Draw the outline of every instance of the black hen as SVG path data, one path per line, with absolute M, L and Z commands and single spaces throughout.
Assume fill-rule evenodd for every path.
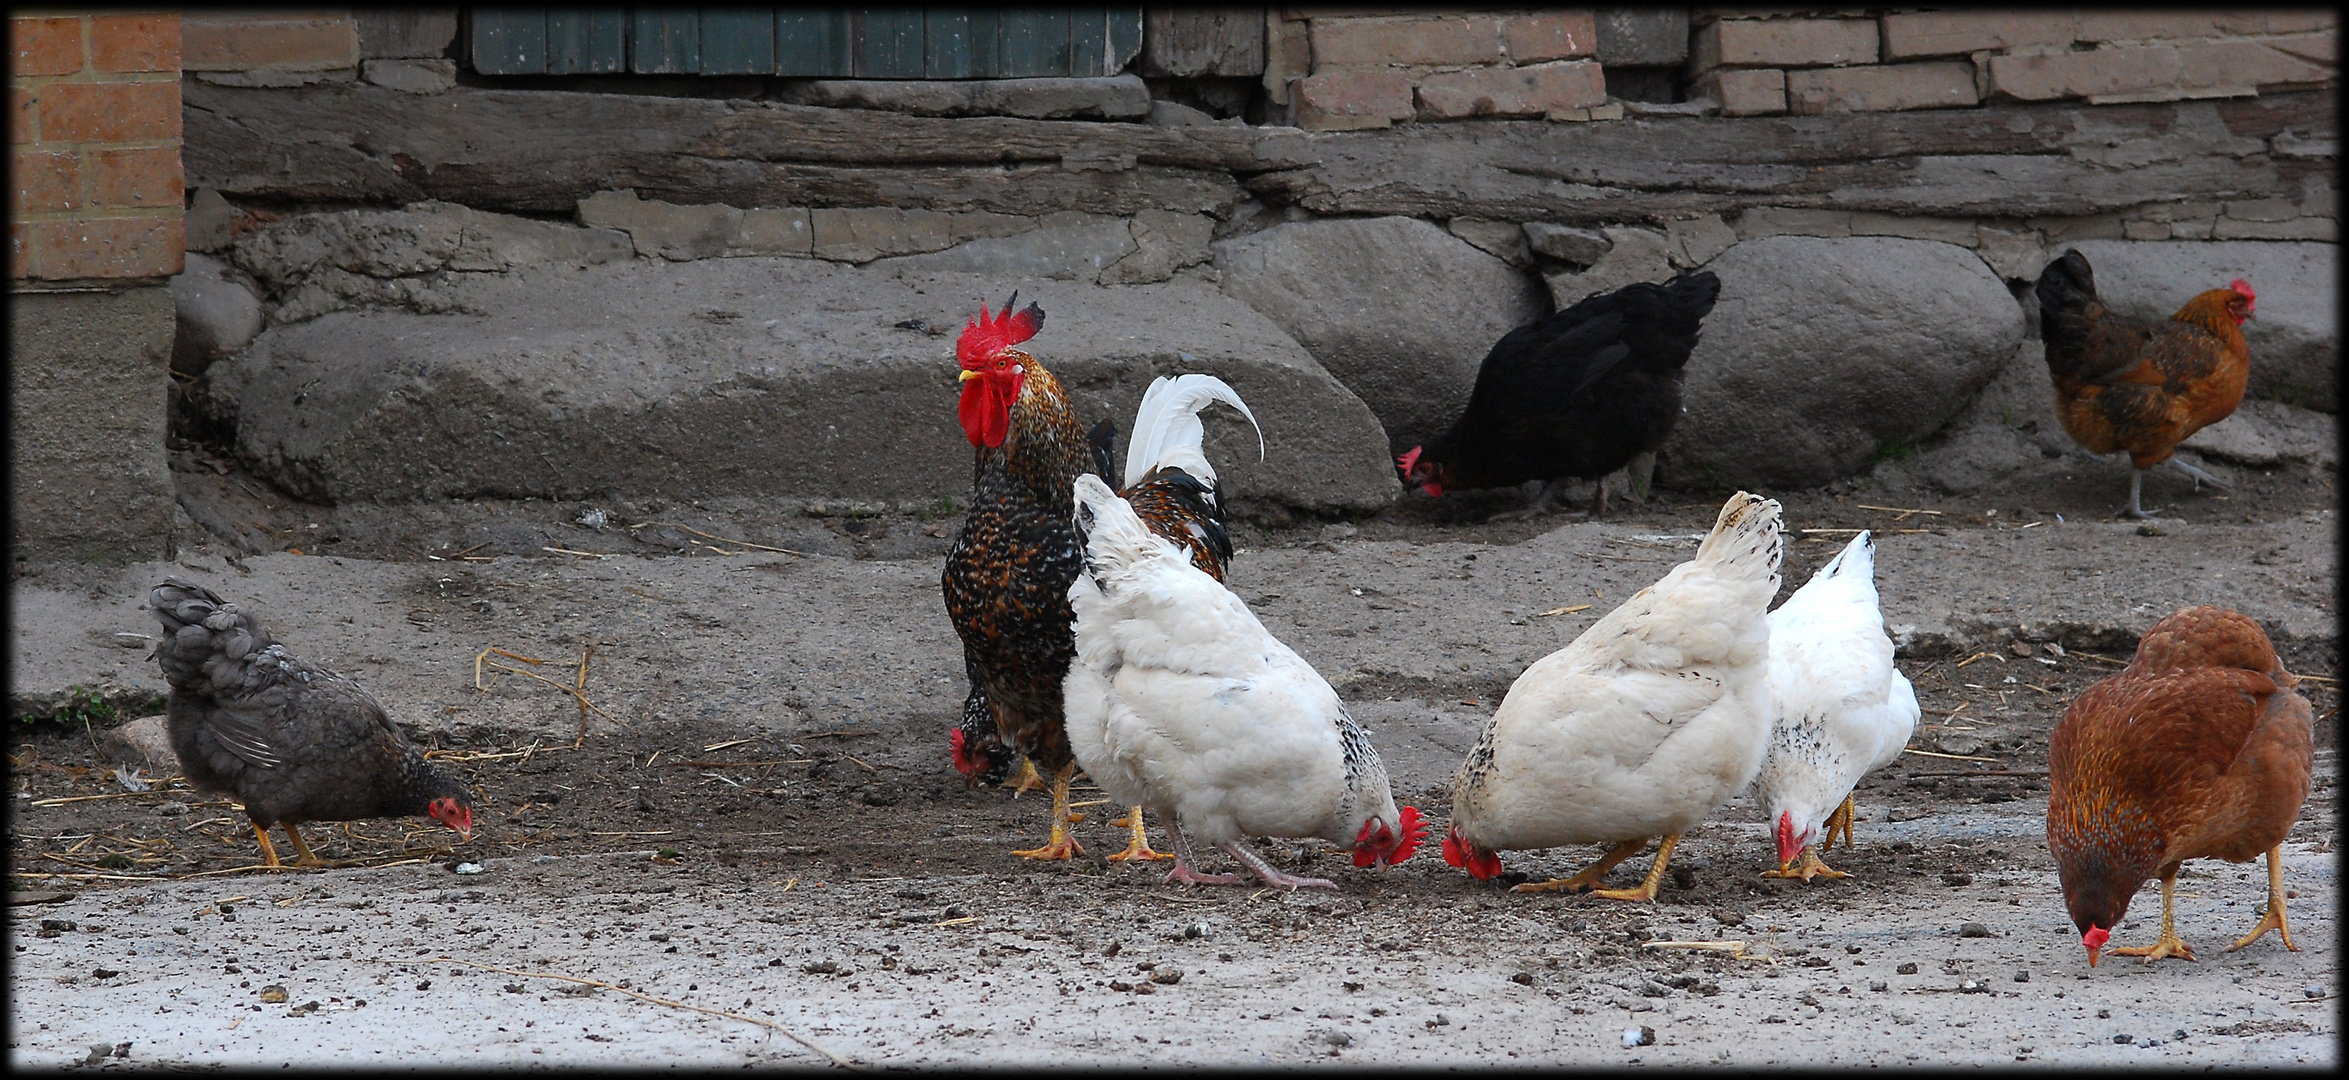
M 1720 288 L 1717 276 L 1701 271 L 1664 284 L 1635 283 L 1610 293 L 1591 296 L 1545 319 L 1513 330 L 1496 342 L 1482 364 L 1467 408 L 1444 435 L 1399 457 L 1407 483 L 1440 497 L 1444 490 L 1507 487 L 1538 479 L 1546 483 L 1532 504 L 1494 519 L 1542 515 L 1567 478 L 1601 479 L 1662 444 L 1680 415 L 1683 369 L 1697 341 L 1700 322 L 1711 309 Z M 1593 513 L 1605 514 L 1605 486 L 1600 484 Z
M 165 632 L 155 655 L 171 688 L 166 714 L 167 732 L 187 778 L 199 790 L 223 793 L 243 803 L 269 866 L 281 865 L 266 829 L 281 824 L 305 866 L 321 863 L 295 828 L 297 822 L 428 815 L 469 836 L 474 803 L 466 787 L 428 762 L 402 735 L 378 702 L 354 681 L 291 656 L 245 613 L 199 585 L 174 577 L 153 589 L 149 601 Z

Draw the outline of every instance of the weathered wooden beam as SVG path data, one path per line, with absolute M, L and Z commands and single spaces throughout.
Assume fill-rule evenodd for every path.
M 2337 137 L 2333 95 L 2315 91 L 2230 101 L 2095 106 L 2061 103 L 1811 117 L 1659 117 L 1595 123 L 1491 121 L 1321 134 L 1289 128 L 1177 127 L 996 117 L 936 118 L 765 102 L 472 88 L 421 97 L 361 84 L 274 89 L 231 88 L 185 83 L 187 183 L 253 197 L 391 203 L 434 197 L 492 210 L 564 211 L 592 192 L 630 185 L 648 198 L 741 205 L 877 205 L 1032 214 L 1064 209 L 1125 213 L 1148 207 L 1218 214 L 1250 193 L 1324 213 L 1598 221 L 1775 205 L 1949 216 L 2091 215 L 2165 202 L 2301 196 L 2303 185 L 2337 167 L 2331 156 L 2283 156 L 2269 144 L 2327 145 Z

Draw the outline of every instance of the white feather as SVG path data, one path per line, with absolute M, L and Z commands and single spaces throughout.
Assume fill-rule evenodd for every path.
M 1802 843 L 1814 842 L 1823 823 L 1866 773 L 1896 760 L 1913 734 L 1921 712 L 1912 687 L 1894 665 L 1894 647 L 1884 629 L 1873 573 L 1873 542 L 1865 530 L 1770 615 L 1770 678 L 1774 716 L 1771 746 L 1755 781 L 1756 795 L 1774 832 L 1781 813 L 1790 815 L 1793 832 Z
M 1261 461 L 1266 453 L 1261 428 L 1247 405 L 1228 384 L 1212 375 L 1188 374 L 1153 379 L 1137 409 L 1125 464 L 1123 487 L 1131 488 L 1153 469 L 1177 466 L 1213 488 L 1216 477 L 1202 450 L 1203 428 L 1197 414 L 1210 402 L 1221 401 L 1241 412 L 1258 431 Z
M 1572 843 L 1613 842 L 1685 832 L 1754 778 L 1769 734 L 1767 604 L 1778 588 L 1780 513 L 1778 503 L 1741 492 L 1729 501 L 1697 555 L 1593 624 L 1570 644 L 1536 662 L 1516 679 L 1455 781 L 1453 826 L 1474 843 L 1493 850 L 1525 850 Z
M 1077 520 L 1086 541 L 1087 565 L 1070 588 L 1077 656 L 1064 683 L 1067 734 L 1078 764 L 1118 805 L 1144 805 L 1175 818 L 1192 837 L 1212 846 L 1248 836 L 1319 837 L 1350 846 L 1367 820 L 1399 830 L 1399 815 L 1383 768 L 1373 752 L 1347 769 L 1340 725 L 1350 725 L 1334 689 L 1294 651 L 1271 635 L 1239 598 L 1191 563 L 1183 549 L 1152 533 L 1106 484 L 1089 474 L 1076 481 Z

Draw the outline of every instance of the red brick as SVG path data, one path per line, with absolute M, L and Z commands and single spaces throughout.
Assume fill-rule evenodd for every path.
M 1878 56 L 1878 30 L 1876 20 L 1842 19 L 1761 19 L 1753 20 L 1720 20 L 1699 29 L 1691 49 L 1692 69 L 1701 72 L 1717 66 L 1759 66 L 1786 67 L 1876 63 Z
M 1508 17 L 1503 24 L 1503 34 L 1509 59 L 1521 65 L 1544 61 L 1592 56 L 1595 52 L 1596 42 L 1595 17 L 1590 11 L 1562 11 Z
M 180 17 L 172 14 L 144 14 L 140 15 L 103 15 L 93 17 L 90 29 L 92 67 L 103 72 L 179 71 L 181 35 Z
M 10 46 L 12 56 L 9 73 L 12 77 L 62 75 L 81 71 L 84 65 L 82 37 L 82 21 L 80 17 L 11 17 L 10 21 Z
M 1810 114 L 1973 106 L 1979 104 L 1973 63 L 1962 61 L 1940 61 L 1906 64 L 1801 70 L 1787 73 L 1785 91 L 1788 107 L 1794 114 Z
M 1778 69 L 1721 69 L 1707 75 L 1691 87 L 1692 96 L 1707 96 L 1719 101 L 1723 114 L 1732 116 L 1776 114 L 1787 112 L 1786 73 Z
M 1985 50 L 2005 50 L 2029 46 L 2066 46 L 2074 39 L 2079 24 L 2076 13 L 2065 11 L 1972 11 L 1895 14 L 1883 16 L 1881 38 L 1884 59 L 1893 60 L 1929 56 L 1962 55 Z
M 1299 126 L 1314 130 L 1346 130 L 1389 127 L 1395 121 L 1414 117 L 1410 78 L 1400 70 L 1318 73 L 1295 83 L 1295 107 Z
M 292 71 L 350 68 L 358 66 L 358 41 L 355 22 L 347 15 L 319 13 L 209 13 L 185 15 L 182 21 L 182 61 L 185 71 L 281 70 Z
M 49 280 L 88 278 L 113 279 L 162 277 L 180 273 L 184 259 L 183 219 L 173 218 L 137 217 L 27 223 L 26 229 L 34 275 Z
M 13 155 L 13 171 L 16 181 L 13 206 L 17 213 L 53 212 L 71 210 L 83 205 L 79 164 L 74 154 L 65 152 L 19 151 Z
M 1593 60 L 1555 62 L 1525 67 L 1482 67 L 1426 75 L 1418 86 L 1418 102 L 1424 119 L 1451 119 L 1475 116 L 1541 116 L 1553 111 L 1588 108 L 1605 102 L 1606 94 L 1600 65 Z
M 2234 41 L 2179 47 L 2178 52 L 2182 69 L 2180 83 L 2187 88 L 2251 87 L 2285 84 L 2315 84 L 2330 81 L 2338 70 L 2332 65 L 2315 63 L 2256 41 Z
M 9 91 L 8 125 L 12 144 L 20 144 L 38 141 L 38 110 L 39 90 L 30 87 L 10 86 Z
M 107 142 L 171 138 L 181 135 L 180 83 L 172 81 L 55 84 L 42 88 L 41 135 L 45 141 L 84 141 Z
M 1499 19 L 1488 16 L 1444 16 L 1435 18 L 1393 19 L 1315 18 L 1310 22 L 1313 66 L 1316 73 L 1328 68 L 1362 68 L 1389 65 L 1453 65 L 1491 63 L 1503 59 Z
M 1995 56 L 1991 58 L 1991 89 L 1993 96 L 2030 101 L 2134 93 L 2176 86 L 2182 73 L 2178 50 L 2167 45 L 2026 56 Z
M 2338 34 L 2325 33 L 2293 37 L 2264 39 L 2260 44 L 2277 49 L 2293 56 L 2329 65 L 2338 65 Z
M 161 148 L 100 150 L 89 153 L 92 205 L 99 207 L 128 208 L 176 208 L 184 205 L 181 148 L 175 145 Z

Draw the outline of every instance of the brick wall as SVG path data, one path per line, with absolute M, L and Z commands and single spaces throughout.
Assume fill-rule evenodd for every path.
M 1809 114 L 1976 106 L 1986 101 L 2084 100 L 2096 104 L 2239 96 L 2332 84 L 2337 77 L 2336 16 L 2329 11 L 2041 10 L 1890 12 L 1874 16 L 1703 9 L 1695 19 L 1688 68 L 1693 93 L 1713 98 L 1728 115 Z
M 1340 9 L 1284 9 L 1273 12 L 1268 29 L 1267 86 L 1276 102 L 1288 106 L 1297 124 L 1317 131 L 1386 127 L 1398 122 L 1455 120 L 1483 116 L 1585 120 L 1609 116 L 1603 71 L 1595 56 L 1598 36 L 1592 10 L 1467 11 L 1408 14 Z
M 181 18 L 174 13 L 15 15 L 10 18 L 10 124 L 15 185 L 9 228 L 11 280 L 153 279 L 180 272 L 183 246 L 180 72 Z

